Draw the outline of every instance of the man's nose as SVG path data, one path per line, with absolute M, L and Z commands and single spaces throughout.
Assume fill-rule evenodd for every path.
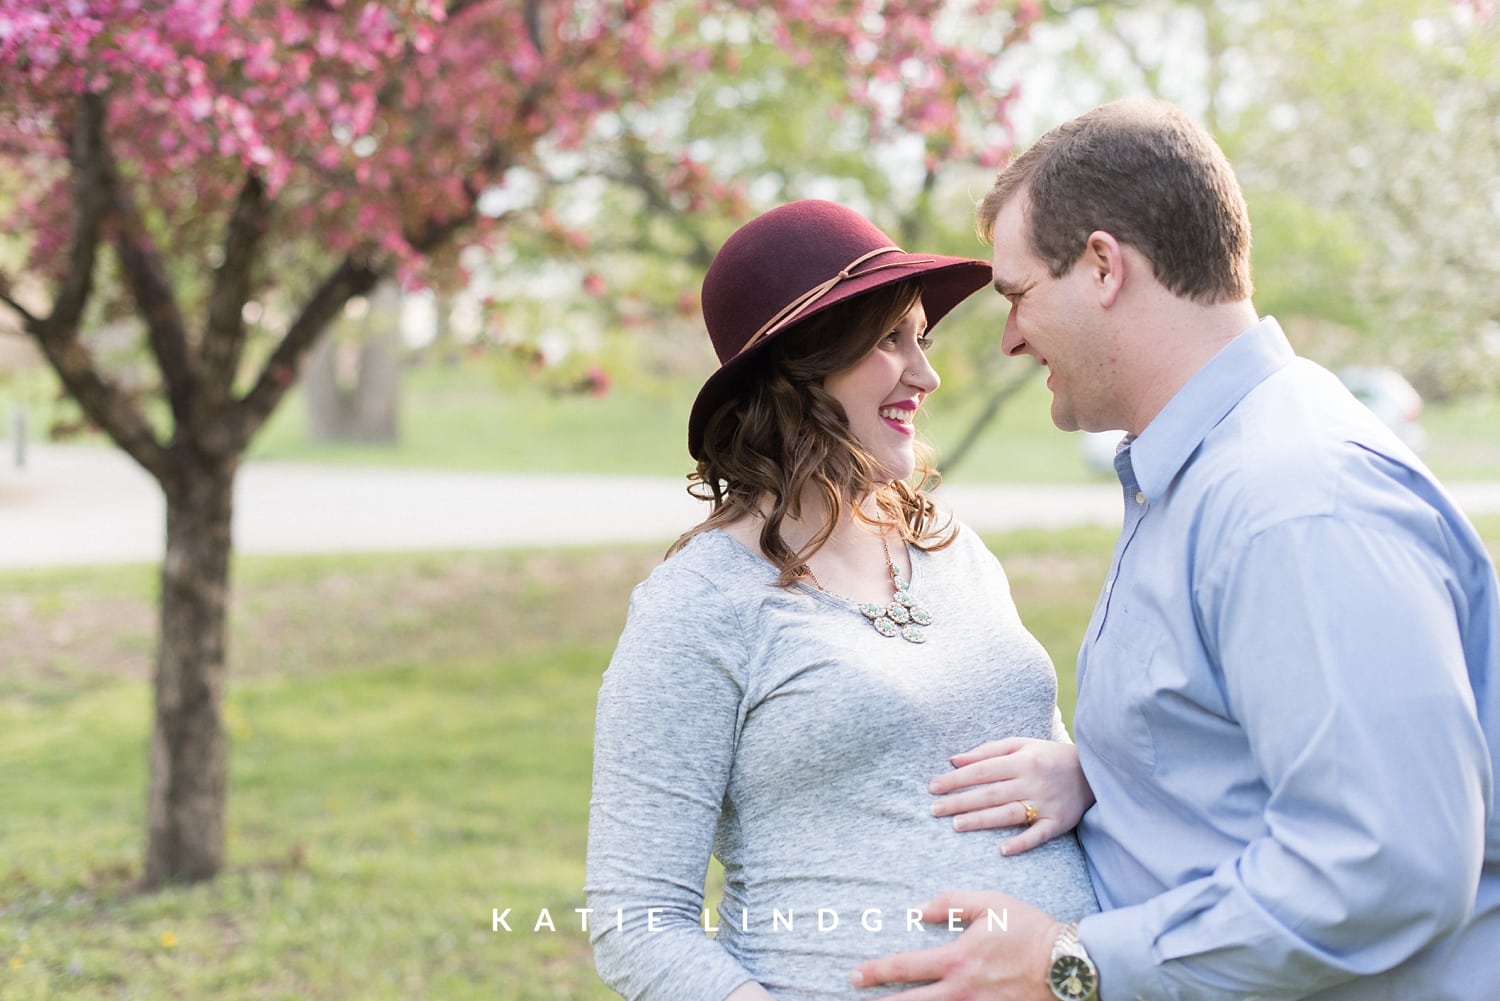
M 1026 343 L 1019 331 L 1014 318 L 1014 313 L 1012 309 L 1007 315 L 1004 325 L 1001 344 L 1002 352 L 1008 356 L 1016 356 L 1024 351 Z

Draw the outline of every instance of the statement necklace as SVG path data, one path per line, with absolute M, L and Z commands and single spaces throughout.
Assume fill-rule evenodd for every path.
M 882 537 L 881 543 L 893 584 L 892 600 L 888 603 L 858 603 L 857 608 L 880 635 L 890 638 L 899 635 L 911 643 L 924 643 L 927 638 L 923 629 L 933 621 L 931 615 L 919 605 L 909 591 L 909 582 L 902 577 L 892 558 L 887 544 Z M 834 594 L 822 586 L 809 566 L 804 564 L 799 568 L 821 592 Z

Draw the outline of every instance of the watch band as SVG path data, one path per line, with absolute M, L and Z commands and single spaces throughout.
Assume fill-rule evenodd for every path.
M 1076 923 L 1067 923 L 1061 928 L 1054 942 L 1048 976 L 1048 986 L 1054 997 L 1062 1001 L 1098 1001 L 1098 975 L 1097 970 L 1078 937 Z

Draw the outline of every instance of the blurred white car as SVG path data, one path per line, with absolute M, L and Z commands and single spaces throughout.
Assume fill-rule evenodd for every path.
M 1114 475 L 1114 458 L 1119 444 L 1124 435 L 1123 431 L 1113 430 L 1100 432 L 1079 432 L 1080 442 L 1080 451 L 1086 468 L 1095 475 Z
M 1408 447 L 1417 452 L 1424 450 L 1428 442 L 1427 433 L 1420 423 L 1423 406 L 1422 397 L 1399 372 L 1392 368 L 1381 366 L 1352 366 L 1339 371 L 1338 376 L 1351 393 L 1387 424 Z M 1114 472 L 1113 459 L 1124 432 L 1116 430 L 1100 432 L 1080 432 L 1080 452 L 1087 469 L 1097 475 L 1108 475 Z
M 1423 406 L 1422 397 L 1397 370 L 1382 366 L 1351 366 L 1338 372 L 1340 379 L 1356 398 L 1360 400 L 1396 432 L 1397 436 L 1414 451 L 1421 452 L 1428 444 L 1427 433 L 1420 423 Z

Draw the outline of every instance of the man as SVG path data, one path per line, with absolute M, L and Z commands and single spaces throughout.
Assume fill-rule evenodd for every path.
M 1002 347 L 1045 365 L 1058 428 L 1128 432 L 1115 464 L 1125 492 L 1125 524 L 1079 657 L 1076 733 L 1080 763 L 1097 799 L 1078 827 L 1103 911 L 1071 928 L 1003 894 L 949 893 L 926 905 L 927 920 L 948 920 L 950 910 L 973 922 L 960 940 L 937 949 L 874 960 L 853 971 L 855 984 L 937 980 L 893 998 L 1294 999 L 1326 1001 L 1477 1001 L 1500 996 L 1500 834 L 1493 784 L 1500 762 L 1500 586 L 1478 536 L 1422 463 L 1319 366 L 1295 357 L 1274 318 L 1259 319 L 1250 299 L 1248 214 L 1231 168 L 1211 138 L 1174 107 L 1152 102 L 1116 102 L 1055 129 L 1003 171 L 979 210 L 981 230 L 994 242 L 994 288 L 1011 302 Z

